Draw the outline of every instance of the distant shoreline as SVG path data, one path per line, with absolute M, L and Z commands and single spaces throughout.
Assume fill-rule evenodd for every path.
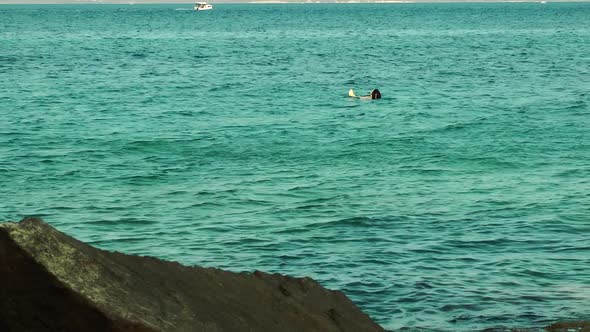
M 536 0 L 444 0 L 440 1 L 432 0 L 372 0 L 368 1 L 362 0 L 316 0 L 294 1 L 269 0 L 237 1 L 217 1 L 213 0 L 208 2 L 216 4 L 410 4 L 414 3 L 425 4 L 458 3 L 539 3 L 542 1 Z M 98 4 L 111 5 L 191 5 L 195 1 L 179 2 L 165 2 L 161 0 L 136 0 L 99 0 L 77 1 L 37 1 L 25 2 L 16 0 L 6 1 L 0 0 L 0 5 L 96 5 Z M 588 3 L 590 0 L 550 0 L 546 3 Z

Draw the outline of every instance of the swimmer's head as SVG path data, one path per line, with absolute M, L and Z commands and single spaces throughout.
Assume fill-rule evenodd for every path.
M 371 99 L 381 99 L 381 94 L 379 90 L 378 89 L 374 89 L 371 93 Z

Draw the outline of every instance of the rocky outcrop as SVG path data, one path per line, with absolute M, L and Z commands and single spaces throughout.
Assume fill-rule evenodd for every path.
M 574 321 L 572 322 L 560 322 L 552 324 L 544 329 L 550 332 L 590 332 L 590 321 Z
M 0 223 L 0 331 L 8 332 L 41 331 L 191 331 L 384 331 L 340 292 L 327 290 L 310 278 L 294 278 L 277 274 L 255 273 L 234 273 L 211 268 L 190 267 L 149 257 L 140 257 L 96 249 L 58 231 L 37 218 L 27 218 L 18 223 Z
M 483 332 L 539 332 L 543 331 L 550 332 L 590 332 L 590 322 L 586 321 L 573 321 L 569 322 L 557 322 L 543 328 L 490 328 L 480 331 Z

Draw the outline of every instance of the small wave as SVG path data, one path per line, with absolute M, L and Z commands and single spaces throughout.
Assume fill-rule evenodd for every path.
M 20 60 L 16 57 L 10 56 L 1 56 L 0 54 L 0 68 L 5 67 L 9 67 L 17 63 Z
M 447 312 L 459 310 L 478 311 L 480 308 L 480 306 L 476 304 L 446 304 L 438 308 L 440 311 Z
M 565 110 L 570 111 L 587 110 L 588 106 L 588 105 L 585 101 L 581 100 L 579 100 L 565 107 Z
M 237 87 L 241 86 L 243 84 L 237 84 L 227 83 L 217 86 L 215 86 L 209 89 L 209 92 L 224 91 Z M 239 126 L 237 127 L 241 127 L 243 126 Z
M 143 225 L 156 224 L 157 221 L 148 218 L 132 217 L 123 217 L 125 218 L 111 219 L 105 218 L 98 220 L 88 222 L 88 224 L 95 225 L 115 225 L 119 226 L 124 225 Z
M 582 246 L 578 247 L 573 247 L 557 248 L 553 250 L 556 252 L 567 252 L 590 251 L 590 246 Z
M 194 203 L 189 206 L 189 208 L 196 208 L 213 207 L 220 207 L 223 205 L 216 202 L 197 202 L 199 203 Z
M 198 55 L 193 55 L 193 59 L 207 59 L 212 57 L 208 55 L 196 54 Z
M 309 204 L 307 205 L 303 205 L 295 207 L 295 210 L 309 210 L 319 208 L 323 208 L 326 206 L 319 204 Z
M 313 224 L 321 228 L 346 226 L 357 227 L 366 227 L 371 226 L 379 222 L 372 218 L 366 217 L 351 217 L 353 218 L 348 218 L 336 220 L 328 222 L 316 224 Z

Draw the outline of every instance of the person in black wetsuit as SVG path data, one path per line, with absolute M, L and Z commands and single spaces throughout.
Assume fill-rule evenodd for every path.
M 371 95 L 363 96 L 356 96 L 352 88 L 349 91 L 349 97 L 363 99 L 381 99 L 381 94 L 379 90 L 377 89 L 372 90 L 370 94 Z

